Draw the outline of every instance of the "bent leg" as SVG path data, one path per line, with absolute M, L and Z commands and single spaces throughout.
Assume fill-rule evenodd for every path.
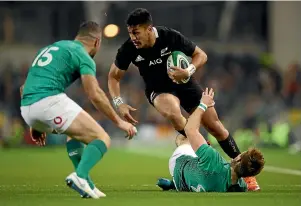
M 240 153 L 240 151 L 235 141 L 228 131 L 224 126 L 219 119 L 216 111 L 214 107 L 211 107 L 207 109 L 202 118 L 202 123 L 206 130 L 216 138 L 224 152 L 231 158 L 233 158 L 237 157 Z
M 167 93 L 163 93 L 154 98 L 154 106 L 158 112 L 168 120 L 169 120 L 175 129 L 176 130 L 181 134 L 185 136 L 184 128 L 186 123 L 186 118 L 182 115 L 180 107 L 180 102 L 178 98 L 172 94 Z
M 63 133 L 67 135 L 73 139 L 75 139 L 84 143 L 87 144 L 91 143 L 94 140 L 98 140 L 96 139 L 103 141 L 105 145 L 109 148 L 110 146 L 110 138 L 109 136 L 101 126 L 85 111 L 83 109 L 75 118 L 70 125 Z
M 70 138 L 72 137 L 67 137 L 66 146 L 67 151 L 69 159 L 70 159 L 76 171 L 79 164 L 80 163 L 84 148 L 85 147 L 84 144 L 79 141 L 75 139 Z M 91 189 L 93 190 L 95 187 L 95 186 L 90 176 L 88 176 L 87 180 Z
M 78 176 L 82 178 L 87 179 L 90 171 L 96 164 L 103 157 L 107 150 L 110 145 L 110 138 L 100 125 L 86 112 L 82 110 L 67 129 L 64 133 L 73 138 L 87 144 L 87 146 L 84 150 L 79 164 L 76 171 Z

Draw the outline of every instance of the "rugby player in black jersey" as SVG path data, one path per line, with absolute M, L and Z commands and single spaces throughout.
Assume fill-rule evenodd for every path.
M 159 26 L 153 26 L 152 18 L 150 13 L 146 9 L 138 8 L 133 11 L 129 14 L 126 22 L 128 32 L 130 37 L 118 50 L 115 60 L 111 66 L 108 78 L 108 85 L 110 94 L 116 107 L 124 118 L 129 122 L 136 125 L 139 122 L 131 116 L 130 111 L 135 111 L 135 109 L 125 103 L 120 96 L 120 81 L 131 63 L 138 67 L 140 73 L 145 83 L 145 94 L 148 100 L 156 109 L 159 113 L 169 120 L 175 129 L 186 138 L 184 128 L 187 121 L 181 112 L 180 106 L 187 112 L 191 114 L 199 104 L 201 99 L 202 91 L 200 87 L 193 78 L 192 75 L 206 63 L 208 55 L 191 41 L 179 32 L 170 28 Z M 202 118 L 202 125 L 216 138 L 223 150 L 230 158 L 234 158 L 238 156 L 240 152 L 233 138 L 220 121 L 213 105 L 207 105 L 208 109 Z M 167 72 L 166 62 L 168 57 L 173 51 L 180 51 L 192 58 L 191 63 L 187 69 L 183 69 L 176 67 L 172 67 L 172 71 Z M 255 191 L 260 189 L 255 178 L 251 177 L 245 179 L 249 190 Z M 181 81 L 190 78 L 186 84 Z M 177 138 L 183 138 L 181 135 Z

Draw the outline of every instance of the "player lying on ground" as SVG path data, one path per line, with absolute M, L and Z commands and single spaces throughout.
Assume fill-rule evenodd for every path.
M 75 168 L 75 172 L 70 174 L 66 179 L 67 184 L 85 197 L 89 196 L 96 199 L 106 195 L 97 189 L 89 176 L 90 171 L 103 157 L 110 145 L 110 137 L 98 123 L 86 112 L 77 104 L 73 101 L 64 93 L 66 88 L 79 78 L 81 78 L 82 84 L 88 97 L 97 110 L 102 112 L 115 123 L 118 127 L 126 132 L 130 139 L 135 135 L 136 131 L 135 127 L 131 124 L 122 120 L 116 113 L 112 107 L 106 95 L 100 88 L 96 78 L 96 68 L 95 63 L 92 58 L 96 55 L 100 47 L 101 37 L 101 30 L 98 24 L 94 22 L 87 22 L 82 24 L 74 41 L 59 41 L 52 44 L 41 49 L 37 54 L 28 73 L 24 86 L 21 87 L 21 110 L 22 116 L 25 121 L 31 128 L 31 134 L 36 143 L 42 146 L 45 145 L 45 141 L 46 133 L 58 133 L 65 134 L 70 137 L 67 143 L 67 149 L 69 156 L 73 163 Z M 84 150 L 82 143 L 87 144 Z
M 165 190 L 175 189 L 178 191 L 203 192 L 243 192 L 247 191 L 247 185 L 243 178 L 244 177 L 254 176 L 260 173 L 263 168 L 265 163 L 262 153 L 256 149 L 250 149 L 240 154 L 229 163 L 214 149 L 210 146 L 207 143 L 203 136 L 198 132 L 201 125 L 202 116 L 207 112 L 207 105 L 213 104 L 213 98 L 214 94 L 212 88 L 209 92 L 207 88 L 203 94 L 200 105 L 189 118 L 185 130 L 188 138 L 177 138 L 177 146 L 169 161 L 169 169 L 170 173 L 173 178 L 173 181 L 165 179 L 159 179 L 158 186 Z
M 131 63 L 138 67 L 140 73 L 145 83 L 145 94 L 150 104 L 154 106 L 160 114 L 170 121 L 176 130 L 181 134 L 186 136 L 184 129 L 187 119 L 181 114 L 181 105 L 190 115 L 198 105 L 201 98 L 202 90 L 192 76 L 195 71 L 203 66 L 207 62 L 207 57 L 204 51 L 203 51 L 191 41 L 176 30 L 160 26 L 154 28 L 151 15 L 146 9 L 137 9 L 129 14 L 127 21 L 127 27 L 130 37 L 118 50 L 115 61 L 111 66 L 108 81 L 109 92 L 112 98 L 121 115 L 129 122 L 133 124 L 139 123 L 131 116 L 130 111 L 136 110 L 125 103 L 120 96 L 120 82 Z M 240 153 L 239 149 L 231 135 L 221 122 L 212 103 L 202 118 L 202 125 L 216 138 L 224 152 L 231 158 L 237 157 Z M 166 64 L 168 56 L 174 51 L 180 51 L 193 58 L 188 69 L 183 69 L 176 67 L 170 68 L 176 71 L 167 73 L 167 68 Z M 255 178 L 251 177 L 246 179 L 249 190 L 256 190 L 260 189 L 258 184 Z M 191 79 L 183 85 L 182 80 L 189 78 Z

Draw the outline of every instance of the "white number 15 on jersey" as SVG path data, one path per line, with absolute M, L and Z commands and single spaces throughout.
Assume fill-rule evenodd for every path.
M 54 47 L 46 48 L 37 56 L 32 64 L 32 66 L 33 68 L 36 64 L 41 67 L 48 65 L 52 61 L 53 57 L 51 53 L 49 52 L 54 51 L 58 51 L 59 49 L 60 48 L 56 47 L 52 46 Z M 43 60 L 44 58 L 44 62 Z

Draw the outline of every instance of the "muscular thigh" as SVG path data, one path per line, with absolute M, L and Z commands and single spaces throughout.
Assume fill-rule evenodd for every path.
M 181 115 L 180 102 L 178 98 L 174 95 L 169 93 L 162 93 L 157 96 L 156 97 L 153 102 L 154 107 L 164 116 L 166 117 L 173 114 L 174 115 Z
M 79 140 L 87 144 L 95 139 L 101 139 L 103 140 L 108 139 L 108 135 L 102 127 L 89 115 L 86 111 L 82 110 L 73 121 L 66 131 L 63 133 L 69 136 Z
M 178 85 L 179 87 L 180 88 L 176 89 L 176 96 L 179 98 L 181 106 L 183 107 L 185 111 L 191 114 L 199 104 L 202 96 L 202 92 L 201 88 L 198 84 L 193 81 L 194 82 L 189 82 L 189 84 Z

